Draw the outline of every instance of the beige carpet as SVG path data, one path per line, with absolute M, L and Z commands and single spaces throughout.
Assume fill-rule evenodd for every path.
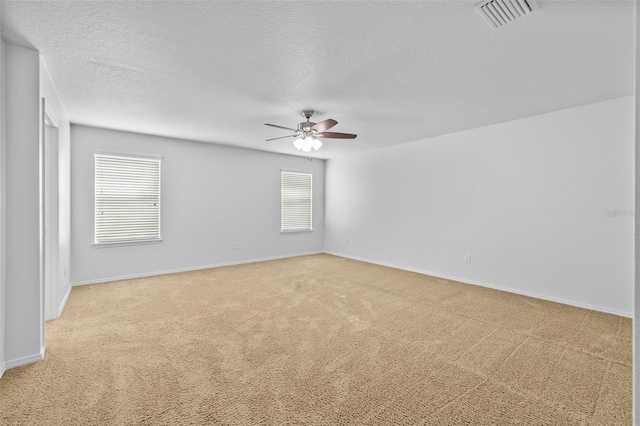
M 305 425 L 631 425 L 631 319 L 325 255 L 318 255 L 74 288 L 61 319 L 47 323 L 47 353 L 44 361 L 7 371 L 0 381 L 0 425 L 71 425 L 147 424 L 152 425 Z

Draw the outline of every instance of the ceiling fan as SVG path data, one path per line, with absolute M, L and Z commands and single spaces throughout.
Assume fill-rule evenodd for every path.
M 297 129 L 271 124 L 265 123 L 265 125 L 295 132 L 296 134 L 268 139 L 266 141 L 292 137 L 296 138 L 293 144 L 297 149 L 305 152 L 309 152 L 313 149 L 318 150 L 323 144 L 319 138 L 356 139 L 357 135 L 353 134 L 334 132 L 326 132 L 338 123 L 336 120 L 330 119 L 325 120 L 318 123 L 310 122 L 310 118 L 314 115 L 314 110 L 303 110 L 302 115 L 306 118 L 306 122 L 302 122 L 297 125 Z

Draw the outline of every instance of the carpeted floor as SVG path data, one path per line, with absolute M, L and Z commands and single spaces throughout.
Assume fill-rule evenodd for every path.
M 0 424 L 55 425 L 147 424 L 152 425 L 306 425 L 631 425 L 631 319 L 326 255 L 317 255 L 73 288 L 63 316 L 47 324 L 47 351 L 45 361 L 9 370 L 0 381 Z

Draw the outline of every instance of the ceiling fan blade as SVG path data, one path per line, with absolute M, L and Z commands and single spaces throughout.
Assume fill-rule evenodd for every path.
M 297 134 L 295 135 L 291 135 L 279 137 L 268 139 L 265 141 L 270 141 L 280 139 L 294 137 L 298 136 Z
M 317 136 L 324 138 L 328 138 L 349 139 L 354 139 L 358 136 L 356 134 L 352 134 L 335 132 L 325 132 Z
M 335 125 L 339 123 L 335 120 L 331 119 L 327 119 L 314 125 L 311 129 L 315 130 L 319 133 L 323 133 L 324 131 L 329 129 L 335 126 Z
M 298 130 L 282 126 L 271 124 L 265 123 L 265 125 L 277 128 L 288 130 L 294 131 L 294 132 Z

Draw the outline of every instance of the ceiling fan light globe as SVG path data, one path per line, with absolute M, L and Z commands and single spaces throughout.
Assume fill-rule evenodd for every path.
M 313 144 L 312 146 L 314 150 L 317 150 L 321 148 L 323 144 L 319 139 L 314 139 Z
M 294 147 L 298 149 L 298 150 L 302 150 L 304 145 L 304 140 L 301 138 L 297 138 L 293 143 Z
M 309 136 L 308 136 L 304 138 L 303 145 L 303 151 L 308 152 L 312 149 L 314 141 L 313 137 Z

